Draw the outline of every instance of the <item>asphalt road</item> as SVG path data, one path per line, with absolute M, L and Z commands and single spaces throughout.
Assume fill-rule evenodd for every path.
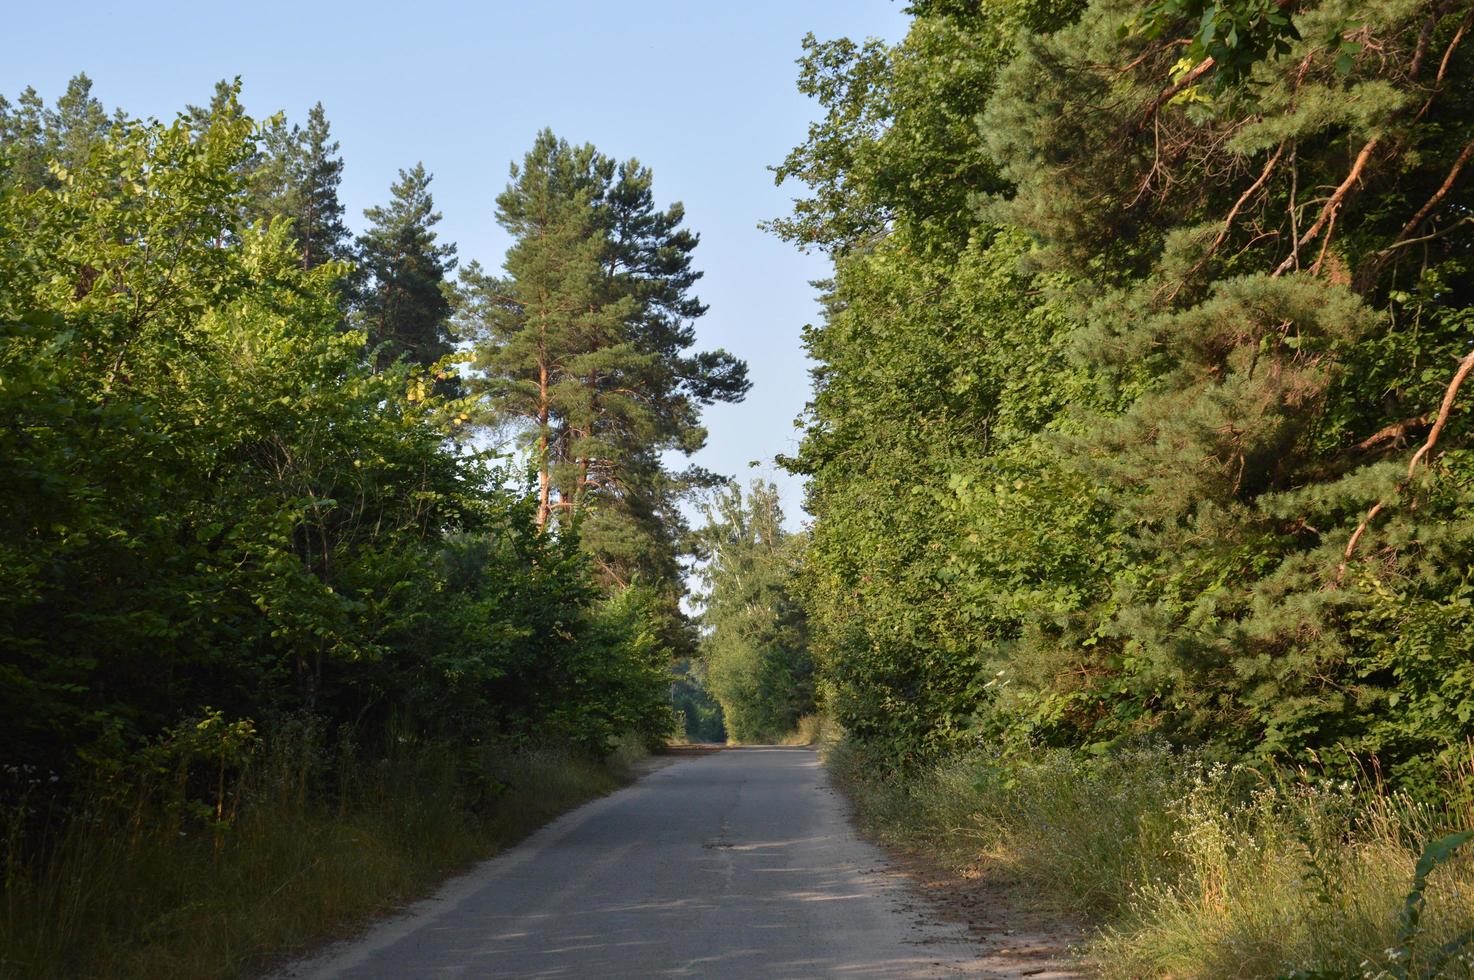
M 961 927 L 934 923 L 875 848 L 857 838 L 813 751 L 793 748 L 744 748 L 689 758 L 659 769 L 623 790 L 575 810 L 352 943 L 341 944 L 280 974 L 292 978 L 414 978 L 883 977 L 887 978 L 979 975 L 974 947 Z

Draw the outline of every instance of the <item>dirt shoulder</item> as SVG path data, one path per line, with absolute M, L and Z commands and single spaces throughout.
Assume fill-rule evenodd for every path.
M 1070 952 L 1088 937 L 1084 926 L 1057 913 L 1039 909 L 1037 902 L 1018 884 L 990 879 L 986 874 L 974 871 L 958 874 L 942 866 L 924 854 L 882 846 L 893 866 L 943 921 L 963 924 L 981 947 L 981 966 L 1000 978 L 1031 977 L 1040 980 L 1078 980 L 1092 976 L 1087 966 Z
M 1085 942 L 1089 932 L 1083 923 L 1053 909 L 1045 908 L 1025 887 L 998 874 L 973 869 L 957 872 L 923 850 L 892 845 L 868 832 L 850 800 L 850 817 L 860 834 L 885 853 L 894 874 L 905 882 L 920 901 L 911 911 L 965 927 L 979 948 L 977 965 L 985 976 L 1009 980 L 1028 978 L 1035 980 L 1085 980 L 1093 975 L 1088 964 L 1071 952 Z M 848 798 L 842 787 L 835 787 L 841 798 Z

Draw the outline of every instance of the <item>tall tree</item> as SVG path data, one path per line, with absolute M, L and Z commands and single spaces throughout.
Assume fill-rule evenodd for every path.
M 451 312 L 446 276 L 456 267 L 456 245 L 438 243 L 434 226 L 441 220 L 429 189 L 432 177 L 419 162 L 412 169 L 400 171 L 388 204 L 364 209 L 372 226 L 357 239 L 360 281 L 353 319 L 365 332 L 377 366 L 384 366 L 402 357 L 416 364 L 431 365 L 452 351 L 447 322 Z
M 344 221 L 345 210 L 339 198 L 343 167 L 339 143 L 331 138 L 330 127 L 322 103 L 318 102 L 309 111 L 306 127 L 294 127 L 290 169 L 291 191 L 287 204 L 304 269 L 310 270 L 326 262 L 347 259 L 351 253 L 349 232 Z
M 594 162 L 592 153 L 574 149 L 544 133 L 521 167 L 512 166 L 513 182 L 498 199 L 497 221 L 515 238 L 504 262 L 505 277 L 490 276 L 474 263 L 461 274 L 465 297 L 462 313 L 467 334 L 476 344 L 475 368 L 485 376 L 481 386 L 488 424 L 519 429 L 521 441 L 531 449 L 538 474 L 538 527 L 546 527 L 557 509 L 571 517 L 585 487 L 598 478 L 589 465 L 595 447 L 595 415 L 603 408 L 583 383 L 590 376 L 620 370 L 632 349 L 622 341 L 637 302 L 610 292 L 604 266 L 607 245 L 593 199 L 596 183 L 586 179 Z M 637 409 L 639 403 L 627 398 L 624 406 Z
M 683 525 L 674 500 L 694 486 L 711 483 L 702 471 L 671 474 L 660 460 L 665 451 L 695 452 L 705 441 L 699 409 L 717 400 L 740 400 L 748 388 L 744 364 L 723 351 L 688 353 L 695 343 L 693 323 L 706 309 L 690 292 L 700 275 L 690 264 L 698 236 L 683 228 L 682 206 L 656 209 L 651 171 L 633 160 L 618 165 L 588 145 L 574 146 L 544 130 L 498 199 L 498 221 L 516 238 L 501 278 L 474 269 L 465 274 L 465 331 L 477 342 L 477 367 L 484 375 L 490 424 L 523 426 L 524 438 L 536 448 L 546 523 L 555 515 L 582 520 L 585 540 L 612 583 L 628 583 L 637 573 L 672 583 L 678 578 L 677 544 Z

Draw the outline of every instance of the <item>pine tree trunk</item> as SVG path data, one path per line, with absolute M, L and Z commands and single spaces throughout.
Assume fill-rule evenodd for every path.
M 549 416 L 548 391 L 549 374 L 546 361 L 539 364 L 539 398 L 538 403 L 539 443 L 539 503 L 536 519 L 536 524 L 539 531 L 544 530 L 550 517 L 550 499 L 551 483 L 548 430 Z

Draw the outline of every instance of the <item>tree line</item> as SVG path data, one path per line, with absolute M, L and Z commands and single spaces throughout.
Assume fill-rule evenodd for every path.
M 50 107 L 31 89 L 0 105 L 0 452 L 0 568 L 0 741 L 11 795 L 49 780 L 67 790 L 203 719 L 241 719 L 267 729 L 300 717 L 363 746 L 405 737 L 459 744 L 554 742 L 600 756 L 626 735 L 655 741 L 670 733 L 670 661 L 694 647 L 694 627 L 679 609 L 687 537 L 678 502 L 717 478 L 698 470 L 671 472 L 665 458 L 702 446 L 701 407 L 746 394 L 745 365 L 723 351 L 695 351 L 695 245 L 680 205 L 656 207 L 651 170 L 541 133 L 498 200 L 495 217 L 514 237 L 501 274 L 457 262 L 456 246 L 439 240 L 431 174 L 420 164 L 401 171 L 385 204 L 365 210 L 366 231 L 351 236 L 338 193 L 344 163 L 321 104 L 299 125 L 247 116 L 235 81 L 167 123 L 107 112 L 80 75 Z
M 1226 758 L 1274 760 L 1350 773 L 1375 764 L 1396 783 L 1427 790 L 1474 728 L 1470 418 L 1471 322 L 1471 6 L 1460 1 L 1166 2 L 1139 7 L 1099 0 L 917 1 L 901 43 L 806 40 L 798 84 L 823 110 L 775 176 L 806 190 L 775 232 L 834 261 L 822 318 L 804 336 L 816 365 L 802 448 L 786 465 L 810 478 L 808 505 L 816 519 L 800 579 L 824 702 L 851 734 L 897 760 L 927 759 L 968 744 L 1069 745 L 1102 753 L 1148 734 Z
M 701 683 L 720 707 L 726 735 L 739 742 L 774 743 L 796 733 L 800 719 L 817 711 L 814 664 L 810 649 L 807 616 L 795 584 L 807 536 L 787 530 L 777 488 L 772 482 L 754 481 L 746 492 L 734 482 L 708 497 L 701 506 L 704 522 L 697 536 L 700 620 L 704 628 L 698 665 Z

